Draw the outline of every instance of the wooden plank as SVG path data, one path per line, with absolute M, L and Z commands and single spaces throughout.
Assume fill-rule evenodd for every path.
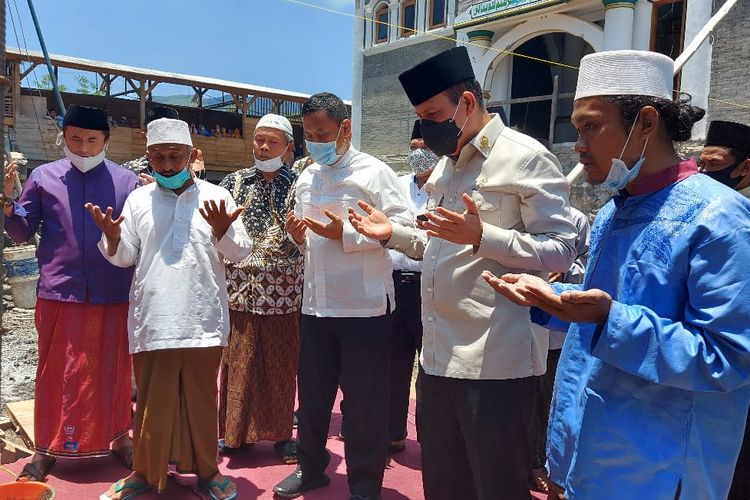
M 34 399 L 30 400 L 17 402 L 7 404 L 7 413 L 16 426 L 20 435 L 28 447 L 33 448 L 34 444 Z

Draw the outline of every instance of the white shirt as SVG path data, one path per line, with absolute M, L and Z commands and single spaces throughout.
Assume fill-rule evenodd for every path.
M 100 251 L 112 264 L 122 267 L 136 266 L 130 297 L 128 328 L 131 353 L 164 349 L 226 346 L 229 331 L 229 319 L 227 289 L 223 257 L 235 263 L 250 255 L 251 243 L 240 217 L 231 225 L 222 239 L 217 241 L 210 226 L 198 211 L 205 200 L 225 200 L 228 213 L 237 208 L 229 192 L 221 187 L 196 179 L 195 184 L 179 195 L 154 183 L 138 188 L 128 196 L 122 212 L 121 237 L 116 254 L 109 257 L 107 241 L 104 234 L 99 244 Z
M 399 181 L 405 195 L 411 211 L 415 216 L 426 212 L 429 195 L 424 184 L 421 188 L 417 185 L 416 176 L 413 174 L 399 176 Z M 393 270 L 398 271 L 422 272 L 422 261 L 407 257 L 404 253 L 393 250 L 389 250 L 389 254 L 393 264 Z
M 389 301 L 392 311 L 395 307 L 393 292 L 392 265 L 387 252 L 380 242 L 366 237 L 355 231 L 347 219 L 347 208 L 354 208 L 361 213 L 356 200 L 362 200 L 382 211 L 393 220 L 405 225 L 413 224 L 413 217 L 396 175 L 384 162 L 351 147 L 333 166 L 310 165 L 300 175 L 297 182 L 295 214 L 299 217 L 308 217 L 324 222 L 330 221 L 323 213 L 326 208 L 344 219 L 342 240 L 330 240 L 307 230 L 304 244 L 299 247 L 305 252 L 304 284 L 302 313 L 322 317 L 372 317 L 384 315 Z

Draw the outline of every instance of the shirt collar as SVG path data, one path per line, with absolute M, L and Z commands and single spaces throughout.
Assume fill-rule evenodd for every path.
M 664 170 L 640 179 L 636 180 L 633 185 L 628 191 L 631 196 L 635 196 L 653 193 L 662 189 L 668 186 L 679 182 L 690 176 L 698 173 L 697 161 L 693 158 L 691 158 L 680 162 Z
M 500 134 L 505 127 L 505 126 L 497 113 L 490 114 L 491 119 L 469 143 L 486 158 L 488 157 L 491 150 Z
M 292 173 L 290 169 L 284 163 L 281 168 L 278 170 L 278 174 L 272 179 L 271 183 L 276 183 L 282 180 L 286 181 L 288 183 L 292 183 Z M 257 180 L 264 180 L 264 178 L 261 171 L 255 167 L 252 168 L 255 170 L 254 179 Z

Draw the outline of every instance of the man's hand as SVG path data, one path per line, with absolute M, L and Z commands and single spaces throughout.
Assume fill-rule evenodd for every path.
M 463 199 L 466 209 L 462 214 L 439 207 L 433 212 L 425 212 L 428 220 L 420 223 L 421 228 L 425 229 L 428 236 L 442 239 L 457 244 L 480 246 L 483 231 L 482 226 L 474 200 L 469 195 L 464 193 Z
M 287 215 L 285 222 L 285 229 L 287 232 L 298 245 L 304 244 L 307 228 L 304 222 L 296 217 L 293 211 L 290 211 Z
M 11 198 L 13 194 L 13 191 L 16 185 L 16 180 L 18 176 L 17 167 L 17 162 L 10 162 L 5 166 L 4 171 L 4 180 L 3 193 L 7 198 Z
M 94 205 L 86 202 L 85 207 L 89 213 L 97 227 L 100 229 L 107 239 L 108 247 L 108 252 L 111 257 L 115 255 L 119 244 L 121 233 L 120 225 L 125 220 L 121 214 L 115 221 L 112 218 L 113 207 L 107 207 L 105 212 L 103 213 L 98 205 Z
M 532 299 L 536 296 L 531 294 L 532 289 L 541 295 L 548 294 L 554 296 L 554 292 L 549 284 L 539 277 L 527 274 L 506 274 L 501 277 L 497 277 L 489 271 L 483 271 L 482 276 L 488 284 L 499 293 L 518 305 L 529 307 L 537 305 Z
M 549 283 L 554 283 L 562 281 L 562 279 L 564 275 L 564 273 L 556 272 L 554 273 L 549 273 L 548 280 Z
M 547 500 L 565 500 L 565 496 L 564 489 L 560 486 L 550 480 L 548 483 L 548 488 L 549 488 Z
M 332 221 L 328 223 L 324 223 L 307 217 L 303 219 L 303 223 L 312 231 L 317 234 L 328 239 L 335 240 L 342 240 L 344 220 L 328 210 L 324 210 L 324 214 Z
M 195 148 L 196 156 L 194 160 L 190 163 L 189 168 L 190 171 L 195 173 L 205 170 L 205 165 L 204 158 L 201 149 Z
M 155 178 L 150 175 L 145 173 L 141 173 L 140 175 L 139 173 L 140 184 L 141 186 L 149 184 L 155 182 Z
M 483 278 L 497 291 L 518 305 L 537 307 L 565 322 L 588 323 L 603 325 L 607 320 L 613 299 L 604 291 L 597 289 L 592 289 L 584 291 L 565 291 L 560 296 L 556 295 L 549 284 L 540 278 L 526 274 L 507 274 L 498 278 L 488 271 L 483 271 Z
M 230 213 L 227 212 L 225 200 L 222 199 L 218 204 L 213 200 L 206 200 L 203 207 L 199 208 L 199 212 L 212 228 L 213 234 L 217 240 L 221 240 L 226 233 L 231 224 L 236 220 L 244 210 L 241 206 Z
M 357 214 L 351 207 L 348 211 L 348 219 L 356 231 L 370 238 L 381 241 L 388 241 L 392 236 L 392 224 L 388 218 L 383 212 L 376 209 L 360 199 L 358 206 L 368 215 L 364 216 Z

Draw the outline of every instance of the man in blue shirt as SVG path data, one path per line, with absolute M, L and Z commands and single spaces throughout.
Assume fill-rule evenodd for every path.
M 679 499 L 726 498 L 742 438 L 750 395 L 750 281 L 745 268 L 750 249 L 750 201 L 698 172 L 695 160 L 680 160 L 673 143 L 689 139 L 693 123 L 703 117 L 703 111 L 682 100 L 672 101 L 673 60 L 654 52 L 614 51 L 589 55 L 582 59 L 572 119 L 580 135 L 576 147 L 590 182 L 619 191 L 598 213 L 592 229 L 590 257 L 583 285 L 550 285 L 535 276 L 510 274 L 497 278 L 486 272 L 484 277 L 496 290 L 518 304 L 531 306 L 532 319 L 539 324 L 570 322 L 559 365 L 548 430 L 548 465 L 553 496 L 573 498 Z

